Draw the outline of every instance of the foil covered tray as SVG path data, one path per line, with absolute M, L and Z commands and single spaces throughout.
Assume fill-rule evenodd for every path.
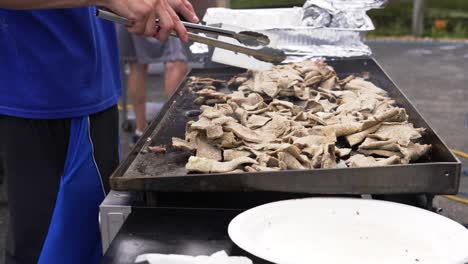
M 377 8 L 382 6 L 385 0 L 341 0 L 337 1 L 331 0 L 308 0 L 303 7 L 260 9 L 243 9 L 209 8 L 203 20 L 206 24 L 220 24 L 224 27 L 254 30 L 267 35 L 271 40 L 271 46 L 285 51 L 289 54 L 288 62 L 301 60 L 313 57 L 345 57 L 366 56 L 371 54 L 370 48 L 362 42 L 362 36 L 367 32 L 375 29 L 373 24 L 366 11 L 372 8 Z

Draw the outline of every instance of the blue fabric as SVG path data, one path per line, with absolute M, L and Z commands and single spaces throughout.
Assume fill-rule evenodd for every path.
M 121 93 L 121 87 L 118 51 L 115 28 L 113 23 L 96 18 L 94 6 L 83 8 L 25 11 L 0 9 L 0 114 L 26 118 L 48 119 L 77 117 L 89 115 L 99 112 L 116 104 Z
M 89 132 L 89 117 L 84 117 L 71 120 L 70 136 L 67 157 L 54 210 L 48 232 L 38 263 L 43 264 L 89 264 L 100 263 L 102 255 L 101 240 L 98 221 L 99 207 L 105 196 L 100 176 L 93 155 L 93 147 Z

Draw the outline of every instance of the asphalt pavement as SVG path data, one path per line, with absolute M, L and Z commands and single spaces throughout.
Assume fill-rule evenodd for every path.
M 391 42 L 370 42 L 369 44 L 374 52 L 374 56 L 383 68 L 410 99 L 430 125 L 437 132 L 450 148 L 468 152 L 468 45 L 458 43 L 413 43 Z M 468 226 L 468 205 L 451 201 L 443 197 L 437 197 L 435 201 L 436 206 L 443 208 L 443 214 L 463 224 Z M 150 76 L 147 89 L 149 101 L 163 103 L 166 98 L 163 94 L 162 84 L 163 80 L 160 71 L 160 66 L 152 67 L 156 73 Z M 4 248 L 3 237 L 5 236 L 6 224 L 8 220 L 4 192 L 0 190 L 0 248 Z M 122 130 L 123 154 L 128 153 L 131 144 L 129 140 L 130 134 Z M 461 197 L 468 198 L 468 176 L 464 176 L 461 181 L 460 192 L 465 193 Z M 468 169 L 468 160 L 460 158 L 463 163 L 465 169 Z M 0 257 L 4 257 L 1 251 Z
M 371 42 L 369 44 L 377 60 L 390 76 L 409 98 L 429 124 L 449 147 L 467 153 L 468 149 L 468 45 L 460 43 L 433 43 Z M 442 214 L 468 226 L 468 206 L 460 203 L 451 201 L 444 197 L 436 197 L 434 204 L 443 209 Z M 460 196 L 468 200 L 468 174 L 461 177 Z M 468 168 L 468 160 L 460 157 L 465 172 Z

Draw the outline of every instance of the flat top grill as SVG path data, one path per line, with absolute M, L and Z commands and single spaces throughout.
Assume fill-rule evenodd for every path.
M 388 92 L 391 98 L 395 99 L 399 107 L 405 108 L 415 126 L 427 128 L 421 143 L 432 144 L 432 150 L 428 156 L 413 164 L 378 167 L 321 169 L 310 170 L 225 174 L 187 174 L 185 167 L 191 153 L 172 148 L 172 137 L 184 138 L 186 122 L 198 119 L 199 107 L 193 102 L 196 97 L 187 87 L 187 82 L 183 83 L 163 108 L 158 117 L 154 120 L 145 134 L 111 178 L 112 189 L 126 191 L 199 192 L 212 191 L 210 192 L 266 191 L 323 194 L 370 194 L 413 193 L 450 194 L 458 192 L 461 164 L 421 116 L 415 108 L 375 61 L 370 58 L 354 58 L 327 61 L 335 70 L 340 78 L 353 74 L 358 76 L 364 74 L 369 75 L 371 81 Z M 222 68 L 224 69 L 195 70 L 190 73 L 191 76 L 201 76 L 227 80 L 245 70 L 234 68 Z M 143 153 L 148 146 L 164 146 L 168 151 L 164 154 Z

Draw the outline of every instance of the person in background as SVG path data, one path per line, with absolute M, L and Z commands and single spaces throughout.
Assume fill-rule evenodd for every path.
M 116 105 L 121 94 L 120 67 L 115 26 L 107 21 L 101 21 L 95 17 L 95 6 L 106 8 L 135 22 L 127 29 L 133 33 L 166 41 L 174 29 L 182 41 L 188 42 L 187 31 L 179 20 L 177 12 L 193 23 L 198 22 L 192 6 L 187 0 L 0 0 L 0 151 L 3 155 L 10 217 L 6 250 L 6 264 L 96 264 L 101 262 L 102 254 L 98 217 L 100 204 L 109 190 L 108 178 L 119 162 L 118 139 L 118 114 Z M 157 28 L 156 19 L 160 21 Z
M 136 128 L 132 140 L 134 144 L 142 136 L 148 125 L 146 118 L 146 80 L 148 69 L 148 65 L 152 63 L 165 63 L 164 90 L 166 96 L 170 96 L 184 77 L 187 71 L 187 57 L 183 45 L 179 39 L 171 37 L 167 42 L 161 42 L 154 39 L 137 36 L 130 34 L 126 28 L 120 26 L 118 29 L 118 37 L 121 59 L 125 63 L 129 65 L 128 88 L 128 93 L 134 107 Z

